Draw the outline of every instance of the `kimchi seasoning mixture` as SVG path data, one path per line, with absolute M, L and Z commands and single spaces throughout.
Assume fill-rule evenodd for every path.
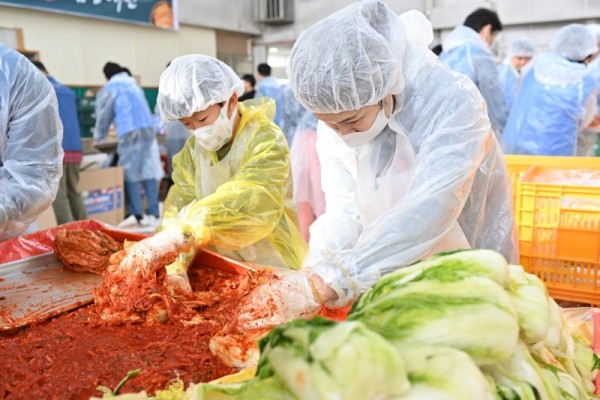
M 19 332 L 0 336 L 0 359 L 3 365 L 0 381 L 0 399 L 86 399 L 92 396 L 102 396 L 95 388 L 100 384 L 113 389 L 130 370 L 139 369 L 143 370 L 123 386 L 121 393 L 135 392 L 145 390 L 149 393 L 166 388 L 178 377 L 187 385 L 193 382 L 206 382 L 237 371 L 226 366 L 210 352 L 208 345 L 211 337 L 231 321 L 244 297 L 258 285 L 275 278 L 267 271 L 250 271 L 244 275 L 235 275 L 201 267 L 190 269 L 189 274 L 194 294 L 174 300 L 179 306 L 163 324 L 137 324 L 109 325 L 101 322 L 94 310 L 94 306 L 89 306 L 24 329 Z

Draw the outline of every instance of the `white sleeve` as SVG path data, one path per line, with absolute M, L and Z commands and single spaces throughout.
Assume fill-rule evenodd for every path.
M 63 155 L 62 142 L 63 130 L 58 113 L 58 107 L 56 95 L 52 86 L 46 78 L 24 57 L 11 54 L 0 47 L 0 57 L 3 61 L 0 67 L 0 77 L 7 80 L 8 86 L 0 89 L 1 94 L 7 102 L 8 114 L 1 114 L 0 119 L 7 118 L 2 124 L 0 131 L 6 130 L 7 139 L 1 159 L 0 168 L 0 240 L 19 234 L 41 214 L 54 200 L 62 173 L 62 163 Z

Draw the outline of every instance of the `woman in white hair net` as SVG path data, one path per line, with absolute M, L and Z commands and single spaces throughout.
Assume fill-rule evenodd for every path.
M 182 251 L 177 260 L 167 267 L 169 282 L 175 288 L 190 290 L 186 270 L 197 246 L 210 246 L 220 253 L 237 260 L 285 268 L 299 268 L 306 252 L 306 244 L 299 232 L 292 190 L 289 150 L 283 132 L 272 121 L 275 110 L 274 102 L 269 99 L 248 100 L 242 104 L 237 101 L 243 90 L 243 83 L 231 68 L 217 59 L 202 55 L 187 55 L 176 58 L 161 75 L 157 105 L 162 119 L 168 122 L 178 120 L 192 132 L 181 152 L 174 156 L 172 178 L 174 182 L 165 201 L 161 231 L 153 237 L 134 245 L 124 262 L 126 266 L 132 263 L 152 264 L 148 247 L 166 252 Z
M 507 56 L 503 62 L 498 66 L 498 70 L 500 82 L 507 106 L 510 110 L 514 102 L 520 77 L 524 67 L 530 62 L 535 53 L 535 46 L 532 41 L 526 38 L 521 38 L 513 41 L 510 46 Z
M 311 225 L 309 251 L 300 271 L 290 273 L 281 281 L 261 286 L 254 291 L 237 322 L 240 329 L 265 329 L 292 319 L 311 317 L 323 306 L 346 307 L 359 295 L 367 290 L 383 275 L 439 252 L 473 247 L 498 250 L 512 262 L 519 261 L 509 179 L 499 146 L 493 134 L 483 98 L 473 83 L 466 76 L 449 70 L 428 48 L 433 36 L 430 22 L 420 12 L 410 11 L 399 17 L 381 1 L 364 1 L 350 5 L 315 24 L 300 35 L 293 48 L 288 66 L 290 84 L 299 102 L 320 119 L 317 148 L 322 170 L 322 185 L 326 198 L 326 211 Z
M 596 39 L 586 26 L 579 24 L 570 24 L 560 29 L 550 44 L 551 52 L 538 55 L 531 61 L 531 66 L 523 77 L 503 138 L 503 148 L 507 154 L 523 154 L 561 156 L 574 156 L 577 148 L 578 134 L 590 125 L 597 111 L 596 98 L 596 84 L 586 67 L 598 49 Z

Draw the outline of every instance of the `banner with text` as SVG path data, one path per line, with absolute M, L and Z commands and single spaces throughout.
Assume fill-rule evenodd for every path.
M 177 6 L 178 0 L 0 0 L 0 5 L 27 8 L 53 12 L 70 14 L 87 17 L 107 19 L 138 24 L 151 25 L 166 29 L 178 29 Z

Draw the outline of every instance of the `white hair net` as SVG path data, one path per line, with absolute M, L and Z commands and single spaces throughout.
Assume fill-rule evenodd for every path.
M 551 51 L 564 57 L 572 61 L 581 61 L 590 55 L 598 51 L 596 38 L 586 26 L 579 24 L 570 24 L 560 29 L 550 43 L 550 47 Z
M 590 25 L 586 25 L 590 30 L 596 39 L 597 42 L 600 42 L 600 24 L 588 24 Z
M 526 38 L 521 38 L 514 40 L 511 44 L 509 48 L 508 55 L 511 57 L 533 57 L 535 53 L 536 49 L 535 50 L 535 45 L 530 39 Z
M 287 70 L 291 88 L 299 102 L 312 113 L 336 113 L 359 109 L 365 106 L 375 104 L 388 95 L 400 93 L 404 86 L 401 65 L 406 42 L 404 29 L 396 14 L 385 4 L 375 1 L 365 1 L 353 4 L 318 22 L 300 35 L 293 48 Z M 345 38 L 332 44 L 331 38 Z
M 235 91 L 240 96 L 243 92 L 243 82 L 229 66 L 213 57 L 195 54 L 177 57 L 161 75 L 157 100 L 158 109 L 162 119 L 168 122 L 188 117 L 196 112 L 204 110 L 212 105 L 227 101 Z

